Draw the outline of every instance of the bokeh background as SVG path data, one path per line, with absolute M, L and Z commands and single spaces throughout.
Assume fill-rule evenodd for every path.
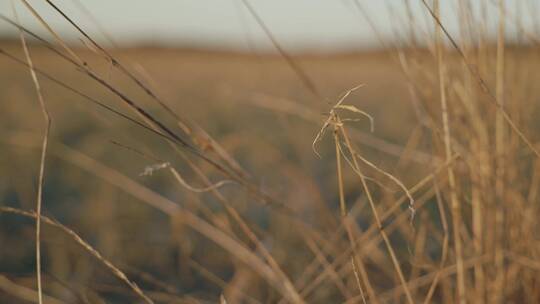
M 72 229 L 141 288 L 155 303 L 269 303 L 296 302 L 282 285 L 284 275 L 307 303 L 362 303 L 362 292 L 370 293 L 362 275 L 359 292 L 351 255 L 363 259 L 374 297 L 365 295 L 371 303 L 407 303 L 407 297 L 356 171 L 349 167 L 352 154 L 344 152 L 342 185 L 356 245 L 350 243 L 340 211 L 336 153 L 331 129 L 313 152 L 313 142 L 338 99 L 350 88 L 363 84 L 344 101 L 370 114 L 375 124 L 371 132 L 369 120 L 355 112 L 340 113 L 357 152 L 379 169 L 365 163 L 361 165 L 395 254 L 415 302 L 454 303 L 460 299 L 456 279 L 456 262 L 464 257 L 468 292 L 465 299 L 472 303 L 534 303 L 538 298 L 538 233 L 535 217 L 538 212 L 538 160 L 509 125 L 505 124 L 505 166 L 495 154 L 497 107 L 476 80 L 479 76 L 498 99 L 503 95 L 509 114 L 537 148 L 540 87 L 536 86 L 539 71 L 537 1 L 504 1 L 504 20 L 497 1 L 440 1 L 441 20 L 479 74 L 472 73 L 447 39 L 436 40 L 436 25 L 421 1 L 155 1 L 52 1 L 107 52 L 82 35 L 45 1 L 28 1 L 55 34 L 45 28 L 21 1 L 0 0 L 0 13 L 48 41 L 57 50 L 70 57 L 70 49 L 85 65 L 75 66 L 27 33 L 26 37 L 39 80 L 52 121 L 43 188 L 43 214 Z M 0 19 L 0 206 L 35 210 L 44 122 L 29 68 L 4 54 L 26 61 L 17 28 Z M 44 223 L 42 234 L 42 279 L 47 303 L 142 303 L 141 297 L 64 232 Z M 36 303 L 35 220 L 4 211 L 0 215 L 0 303 Z M 205 177 L 214 183 L 230 178 L 199 157 L 51 80 L 48 76 L 145 124 L 115 93 L 87 75 L 87 68 L 210 158 L 227 164 L 206 134 L 210 135 L 240 165 L 251 188 L 235 182 L 201 194 L 181 183 L 168 168 L 147 171 L 166 161 L 191 187 L 205 187 Z M 446 69 L 452 143 L 460 161 L 452 161 L 463 218 L 462 227 L 463 257 L 459 257 L 455 248 L 451 189 L 448 182 L 439 82 L 441 61 Z M 274 282 L 247 261 L 241 250 L 246 250 L 276 273 Z M 418 210 L 412 222 L 401 185 L 413 190 Z M 173 116 L 128 75 L 133 75 L 179 117 Z M 271 195 L 279 204 L 264 202 L 250 188 Z M 498 168 L 505 168 L 501 181 L 507 190 L 499 196 L 498 188 Z M 213 227 L 209 233 L 202 230 L 191 215 Z M 499 225 L 494 208 L 508 215 Z M 503 71 L 498 64 L 501 47 L 505 50 Z M 504 91 L 499 95 L 499 75 L 504 79 Z M 232 250 L 218 240 L 233 242 Z

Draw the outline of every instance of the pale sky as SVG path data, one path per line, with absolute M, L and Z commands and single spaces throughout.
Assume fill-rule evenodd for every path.
M 120 45 L 152 44 L 170 46 L 216 47 L 238 49 L 248 49 L 250 45 L 260 50 L 273 50 L 268 38 L 240 0 L 57 0 L 53 0 L 55 4 L 61 8 L 94 38 L 103 43 L 107 43 L 99 29 L 98 24 Z M 288 51 L 312 49 L 326 51 L 380 46 L 372 29 L 353 4 L 354 0 L 248 0 L 280 42 Z M 407 22 L 404 0 L 358 0 L 387 42 L 396 41 L 396 34 L 403 36 Z M 534 34 L 535 28 L 531 16 L 539 16 L 540 0 L 507 0 L 507 37 L 515 37 L 517 19 L 521 22 L 526 31 Z M 50 25 L 66 39 L 76 42 L 79 37 L 72 27 L 47 5 L 44 0 L 28 0 Z M 443 0 L 442 12 L 443 20 L 453 34 L 458 35 L 458 25 L 455 17 L 458 0 Z M 50 37 L 19 0 L 13 0 L 16 4 L 21 23 L 40 34 Z M 433 27 L 420 0 L 409 0 L 416 24 L 425 30 Z M 498 14 L 496 0 L 486 0 L 490 32 L 495 33 Z M 11 0 L 0 0 L 0 14 L 13 18 Z M 0 20 L 0 36 L 13 36 L 18 32 L 11 26 Z M 84 13 L 78 3 L 82 3 L 95 19 Z M 472 0 L 475 5 L 484 0 Z

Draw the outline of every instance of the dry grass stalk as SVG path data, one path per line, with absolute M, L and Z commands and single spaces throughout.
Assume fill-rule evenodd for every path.
M 38 293 L 38 303 L 42 304 L 43 302 L 42 280 L 41 273 L 41 219 L 43 192 L 45 169 L 45 165 L 50 129 L 52 121 L 46 105 L 44 99 L 39 81 L 35 72 L 29 50 L 25 40 L 24 33 L 20 30 L 20 38 L 29 69 L 36 92 L 43 117 L 45 122 L 45 126 L 42 143 L 41 152 L 39 171 L 38 186 L 36 205 L 36 212 L 38 215 L 36 218 L 36 226 L 35 233 L 36 239 L 35 243 L 36 249 L 36 277 Z M 18 18 L 14 4 L 13 7 L 15 18 Z
M 336 151 L 339 188 L 340 206 L 342 217 L 346 216 L 346 207 L 343 192 L 343 186 L 341 170 L 341 159 L 342 151 L 340 148 L 340 136 L 344 139 L 346 147 L 352 159 L 352 167 L 354 171 L 360 178 L 361 184 L 374 216 L 374 219 L 382 237 L 400 281 L 405 291 L 406 298 L 409 303 L 414 303 L 412 296 L 406 284 L 406 281 L 388 236 L 385 231 L 370 191 L 366 182 L 366 178 L 362 173 L 357 158 L 357 153 L 353 148 L 348 135 L 344 127 L 344 123 L 339 116 L 337 110 L 344 107 L 342 104 L 347 97 L 361 86 L 357 86 L 347 91 L 332 108 L 329 116 L 316 136 L 312 145 L 314 152 L 319 155 L 316 149 L 316 145 L 323 137 L 327 128 L 332 126 L 334 130 L 334 138 Z M 370 119 L 370 122 L 373 130 L 373 120 L 370 115 L 352 106 L 346 109 L 353 109 L 353 112 L 366 116 Z M 347 228 L 347 222 L 345 222 L 346 228 L 353 250 L 355 247 L 354 237 L 351 230 Z M 371 301 L 378 301 L 377 297 L 371 295 L 370 291 L 372 288 L 370 284 L 366 283 Z M 362 288 L 359 284 L 362 299 L 365 300 Z M 353 265 L 353 269 L 356 269 L 360 263 Z M 363 282 L 369 282 L 366 275 Z M 406 192 L 408 197 L 412 197 L 407 190 Z M 412 206 L 413 200 L 409 206 Z
M 364 264 L 356 252 L 356 242 L 349 219 L 347 215 L 348 213 L 345 198 L 343 182 L 339 133 L 339 129 L 337 125 L 339 123 L 337 115 L 336 113 L 330 113 L 332 121 L 327 123 L 333 123 L 333 133 L 336 155 L 336 161 L 338 181 L 338 186 L 341 218 L 344 224 L 353 254 L 351 257 L 351 264 L 363 304 L 366 303 L 366 299 L 358 271 L 360 270 L 369 295 L 369 299 L 375 303 L 378 302 L 368 277 L 366 273 Z M 342 100 L 343 100 L 347 97 L 345 96 Z
M 466 303 L 466 290 L 465 273 L 463 263 L 463 253 L 461 235 L 461 208 L 457 193 L 456 184 L 456 178 L 452 167 L 448 167 L 448 178 L 449 182 L 453 232 L 457 270 L 457 284 L 458 301 L 462 304 Z M 451 136 L 450 129 L 446 87 L 447 83 L 446 76 L 446 67 L 444 63 L 443 55 L 442 34 L 440 25 L 436 24 L 436 47 L 439 76 L 439 82 L 440 98 L 443 124 L 445 151 L 446 159 L 449 160 L 453 154 L 451 143 Z M 439 2 L 436 0 L 434 3 L 434 14 L 439 19 Z
M 503 303 L 505 274 L 503 247 L 504 238 L 503 237 L 504 218 L 505 198 L 506 161 L 507 139 L 503 114 L 497 110 L 495 124 L 495 152 L 496 164 L 495 173 L 496 177 L 495 186 L 495 193 L 496 197 L 495 206 L 495 226 L 496 242 L 494 256 L 494 260 L 496 267 L 496 276 L 493 285 L 493 299 L 489 302 L 496 303 Z M 498 103 L 502 109 L 505 105 L 505 79 L 504 75 L 505 69 L 505 5 L 503 0 L 498 1 L 499 12 L 496 63 L 496 95 Z

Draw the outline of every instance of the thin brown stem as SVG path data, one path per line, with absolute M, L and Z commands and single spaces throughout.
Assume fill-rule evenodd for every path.
M 45 169 L 45 165 L 50 129 L 52 121 L 43 97 L 41 86 L 36 74 L 29 50 L 27 46 L 23 32 L 19 31 L 21 42 L 32 79 L 42 113 L 45 123 L 45 127 L 42 141 L 41 150 L 39 172 L 37 197 L 36 200 L 36 212 L 38 216 L 36 218 L 35 241 L 36 255 L 36 276 L 38 291 L 38 303 L 43 304 L 43 298 L 41 264 L 41 219 L 43 192 Z M 16 19 L 18 19 L 17 13 L 14 4 L 13 9 Z
M 450 190 L 450 197 L 452 221 L 457 271 L 456 283 L 459 303 L 464 304 L 466 300 L 465 274 L 463 265 L 462 242 L 460 233 L 461 229 L 461 208 L 457 193 L 456 184 L 456 178 L 454 172 L 453 167 L 448 167 L 447 173 Z M 449 160 L 453 154 L 452 150 L 451 133 L 450 128 L 446 89 L 447 82 L 446 67 L 443 58 L 443 49 L 441 27 L 435 24 L 436 37 L 436 48 L 438 69 L 440 97 L 444 136 L 445 154 L 447 160 Z M 434 14 L 439 19 L 439 0 L 434 0 Z

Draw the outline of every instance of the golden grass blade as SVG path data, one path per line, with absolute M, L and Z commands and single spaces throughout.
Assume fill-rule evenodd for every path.
M 463 264 L 463 255 L 461 233 L 460 233 L 462 224 L 461 217 L 461 205 L 457 194 L 455 173 L 452 167 L 448 167 L 447 171 L 450 190 L 451 209 L 455 251 L 457 270 L 456 287 L 457 285 L 458 302 L 461 304 L 466 304 L 466 291 L 465 272 Z M 436 24 L 435 27 L 436 35 L 435 42 L 436 48 L 439 83 L 440 99 L 443 124 L 445 152 L 446 159 L 449 160 L 454 153 L 452 147 L 447 98 L 447 80 L 446 67 L 443 58 L 443 48 L 441 31 L 441 27 Z M 437 18 L 439 17 L 439 1 L 435 0 L 434 5 L 434 13 Z
M 40 217 L 42 208 L 43 192 L 45 169 L 45 165 L 50 129 L 52 122 L 51 118 L 44 100 L 41 87 L 35 71 L 33 67 L 33 63 L 25 40 L 24 33 L 20 30 L 20 39 L 24 52 L 38 99 L 43 118 L 45 122 L 45 126 L 41 149 L 41 153 L 39 170 L 38 185 L 36 204 L 36 211 L 38 215 L 36 218 L 36 227 L 35 231 L 36 239 L 36 278 L 38 290 L 38 303 L 43 304 L 42 278 L 41 273 L 41 219 Z M 16 19 L 19 19 L 14 5 L 12 1 L 13 11 Z

